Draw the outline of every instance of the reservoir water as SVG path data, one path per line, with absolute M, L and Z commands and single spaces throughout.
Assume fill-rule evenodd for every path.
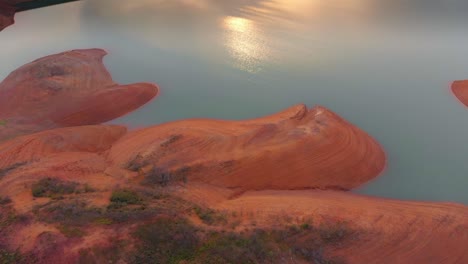
M 355 191 L 362 194 L 410 200 L 448 201 L 468 204 L 468 112 L 449 91 L 451 80 L 468 79 L 468 15 L 468 0 L 439 1 L 417 0 L 241 0 L 237 1 L 219 0 L 88 0 L 18 13 L 15 24 L 0 33 L 0 79 L 4 77 L 19 66 L 43 56 L 72 49 L 101 48 L 108 50 L 105 63 L 117 82 L 125 83 L 145 81 L 158 83 L 162 91 L 158 98 L 137 111 L 111 122 L 138 127 L 186 118 L 199 117 L 230 119 L 244 119 L 270 114 L 297 103 L 325 106 L 369 133 L 382 144 L 388 154 L 388 168 L 377 178 Z

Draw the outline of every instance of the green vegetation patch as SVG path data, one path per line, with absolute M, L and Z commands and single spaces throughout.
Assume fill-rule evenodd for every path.
M 218 211 L 208 208 L 204 208 L 196 206 L 194 208 L 195 215 L 196 214 L 205 224 L 212 225 L 227 224 L 227 218 L 226 214 L 224 214 Z
M 7 126 L 8 122 L 5 120 L 0 119 L 0 126 L 5 126 L 3 127 Z
M 15 211 L 11 205 L 10 206 L 6 206 L 1 208 L 0 211 L 0 237 L 3 230 L 13 225 L 14 224 L 27 222 L 29 219 L 27 215 L 19 214 Z
M 199 249 L 197 255 L 197 260 L 201 261 L 208 264 L 223 263 L 243 263 L 247 264 L 252 263 L 278 263 L 274 261 L 281 254 L 275 240 L 273 240 L 269 232 L 261 230 L 256 230 L 251 233 L 243 235 L 236 233 L 226 233 L 212 232 L 207 240 Z
M 40 197 L 59 198 L 64 195 L 76 193 L 75 192 L 80 183 L 64 181 L 58 179 L 52 178 L 44 178 L 33 184 L 31 189 L 33 197 Z
M 149 224 L 142 225 L 134 232 L 133 237 L 139 241 L 136 252 L 130 257 L 130 263 L 138 264 L 143 263 L 178 263 L 183 260 L 187 260 L 192 259 L 199 245 L 199 239 L 196 233 L 198 230 L 185 219 L 160 218 Z
M 64 235 L 69 238 L 77 237 L 81 237 L 85 235 L 85 232 L 81 229 L 76 227 L 66 226 L 61 226 L 57 229 Z
M 143 200 L 135 191 L 127 189 L 121 189 L 117 190 L 114 190 L 111 195 L 110 202 L 111 202 L 109 206 L 108 205 L 108 209 L 116 209 L 127 206 L 128 205 L 135 205 L 142 204 Z
M 2 248 L 0 248 L 0 263 L 3 264 L 11 264 L 24 263 L 24 257 L 19 251 L 19 250 L 14 251 L 10 251 L 6 249 Z
M 138 154 L 133 159 L 129 161 L 126 167 L 128 170 L 133 171 L 135 172 L 140 170 L 142 168 L 150 164 L 150 162 L 143 156 L 144 155 Z
M 154 167 L 148 172 L 143 176 L 145 176 L 141 184 L 147 186 L 167 186 L 172 183 L 176 182 L 180 182 L 187 183 L 187 176 L 191 169 L 190 167 L 185 166 L 181 168 L 173 171 L 168 171 L 160 168 Z

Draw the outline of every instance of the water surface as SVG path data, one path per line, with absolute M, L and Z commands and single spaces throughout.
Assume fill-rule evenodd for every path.
M 16 18 L 17 23 L 0 33 L 0 78 L 25 63 L 46 55 L 71 49 L 102 47 L 110 52 L 104 61 L 117 82 L 127 83 L 143 81 L 157 82 L 162 88 L 161 96 L 139 110 L 111 123 L 123 123 L 136 127 L 191 117 L 206 117 L 228 119 L 243 119 L 269 114 L 300 102 L 310 106 L 318 104 L 329 108 L 374 136 L 387 151 L 389 166 L 381 176 L 358 190 L 359 193 L 401 199 L 461 202 L 468 205 L 468 141 L 468 113 L 449 92 L 450 81 L 457 79 L 468 79 L 468 37 L 466 33 L 468 2 L 464 0 L 442 1 L 416 0 L 244 0 L 240 1 L 190 0 L 148 0 L 142 1 L 90 0 L 19 13 Z

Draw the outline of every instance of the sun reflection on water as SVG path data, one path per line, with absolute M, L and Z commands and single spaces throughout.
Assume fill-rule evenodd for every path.
M 254 21 L 249 19 L 240 17 L 228 16 L 223 19 L 223 27 L 225 31 L 225 45 L 233 61 L 233 66 L 241 70 L 251 73 L 256 73 L 262 70 L 263 61 L 269 56 L 270 50 L 267 42 L 267 38 L 260 28 L 256 25 Z

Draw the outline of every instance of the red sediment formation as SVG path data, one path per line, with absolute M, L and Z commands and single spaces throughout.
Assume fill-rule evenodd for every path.
M 2 0 L 0 0 L 0 31 L 1 31 L 5 28 L 13 24 L 14 24 L 14 22 L 15 8 L 10 5 Z
M 16 11 L 15 5 L 21 3 L 35 1 L 33 0 L 0 0 L 0 31 L 11 25 L 15 23 L 14 17 L 17 10 Z
M 113 82 L 111 76 L 103 64 L 103 58 L 107 53 L 102 49 L 88 49 L 86 50 L 74 50 L 44 57 L 27 64 L 12 72 L 0 85 L 0 120 L 3 124 L 0 128 L 0 141 L 16 136 L 59 127 L 97 124 L 108 121 L 123 115 L 136 109 L 156 96 L 159 90 L 156 85 L 148 83 L 140 83 L 125 85 L 119 85 Z
M 13 166 L 15 164 L 32 162 L 46 157 L 52 154 L 64 152 L 87 152 L 98 153 L 109 149 L 114 142 L 126 133 L 126 127 L 114 126 L 94 125 L 96 126 L 85 126 L 65 128 L 61 128 L 15 138 L 0 144 L 0 170 Z
M 464 105 L 468 107 L 468 80 L 465 80 L 461 81 L 456 81 L 452 83 L 451 89 L 454 94 Z
M 259 191 L 249 192 L 238 198 L 218 203 L 214 208 L 236 212 L 245 215 L 253 215 L 257 225 L 271 226 L 281 219 L 280 215 L 287 217 L 293 216 L 302 219 L 311 219 L 315 223 L 337 219 L 341 221 L 350 223 L 354 229 L 361 230 L 355 240 L 347 243 L 329 253 L 342 258 L 348 263 L 397 263 L 402 264 L 425 263 L 468 263 L 468 207 L 461 205 L 445 203 L 419 202 L 402 201 L 362 196 L 345 192 L 325 191 Z
M 309 109 L 303 105 L 296 105 L 284 111 L 267 117 L 245 121 L 224 121 L 203 119 L 187 120 L 169 123 L 129 133 L 115 144 L 110 151 L 109 158 L 115 163 L 123 166 L 138 167 L 152 166 L 158 169 L 176 174 L 182 171 L 187 174 L 188 180 L 244 190 L 284 189 L 298 189 L 315 188 L 349 190 L 377 176 L 383 169 L 386 161 L 384 152 L 378 143 L 366 133 L 325 108 L 320 106 Z
M 16 138 L 0 144 L 0 194 L 11 197 L 16 201 L 21 201 L 16 204 L 16 208 L 22 210 L 31 209 L 32 199 L 30 188 L 23 188 L 43 178 L 50 177 L 68 181 L 72 181 L 91 184 L 100 186 L 102 181 L 112 182 L 102 174 L 109 165 L 103 154 L 106 150 L 110 149 L 111 145 L 126 133 L 126 127 L 96 125 L 54 129 Z M 93 180 L 90 176 L 100 174 L 98 178 Z

